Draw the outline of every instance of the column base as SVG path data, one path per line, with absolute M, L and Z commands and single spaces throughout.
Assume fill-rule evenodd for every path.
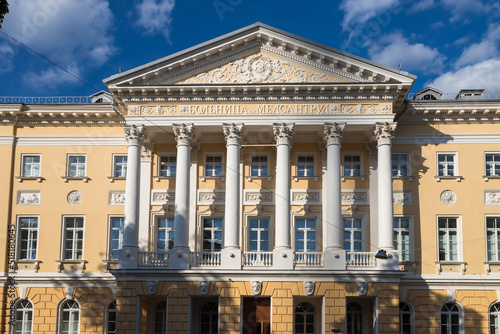
M 341 249 L 326 249 L 325 252 L 325 269 L 334 270 L 345 270 L 346 268 L 346 254 L 345 250 Z
M 294 253 L 292 249 L 288 248 L 279 248 L 273 250 L 273 269 L 280 269 L 293 270 L 294 266 Z
M 396 251 L 390 252 L 392 251 L 387 251 L 388 257 L 388 259 L 376 259 L 377 263 L 377 269 L 384 270 L 395 270 L 399 271 L 399 257 L 397 252 Z
M 237 270 L 241 269 L 242 265 L 242 256 L 241 249 L 237 248 L 223 248 L 221 251 L 221 268 L 224 269 L 237 269 Z
M 119 250 L 118 251 L 118 269 L 137 269 L 138 267 L 138 256 L 139 248 L 137 247 L 125 247 Z
M 172 269 L 186 269 L 186 270 L 190 268 L 190 249 L 187 247 L 180 247 L 176 248 L 174 247 L 173 249 L 169 251 L 169 268 Z

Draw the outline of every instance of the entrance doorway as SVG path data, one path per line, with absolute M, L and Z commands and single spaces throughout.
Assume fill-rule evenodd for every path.
M 242 324 L 242 334 L 270 334 L 271 330 L 271 318 L 270 297 L 243 297 Z

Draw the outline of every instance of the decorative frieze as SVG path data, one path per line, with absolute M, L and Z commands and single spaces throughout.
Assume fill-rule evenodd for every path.
M 41 203 L 41 191 L 39 191 L 19 190 L 21 191 L 17 191 L 17 205 L 40 205 Z
M 444 190 L 440 195 L 440 199 L 443 204 L 448 205 L 453 205 L 456 201 L 456 195 L 453 191 L 449 190 Z
M 273 205 L 274 203 L 274 192 L 271 188 L 266 190 L 244 190 L 244 204 L 247 205 L 254 205 L 258 204 L 263 205 Z
M 108 196 L 108 205 L 115 206 L 121 206 L 125 205 L 125 191 L 109 191 Z
M 321 191 L 319 190 L 297 190 L 293 189 L 295 190 L 291 190 L 291 193 L 292 205 L 300 205 L 304 204 L 315 205 L 320 205 L 321 203 Z
M 198 192 L 198 197 L 197 195 L 199 205 L 209 205 L 213 204 L 220 205 L 224 205 L 225 203 L 225 191 L 223 190 L 218 189 L 210 190 L 205 190 L 199 189 Z
M 153 189 L 151 195 L 151 205 L 174 205 L 175 203 L 175 190 L 163 190 Z
M 394 191 L 393 194 L 393 202 L 394 206 L 411 206 L 412 204 L 412 191 Z
M 500 205 L 500 190 L 484 190 L 484 204 L 487 205 Z
M 368 190 L 342 190 L 341 195 L 342 205 L 349 205 L 353 204 L 358 205 L 369 205 L 369 201 Z

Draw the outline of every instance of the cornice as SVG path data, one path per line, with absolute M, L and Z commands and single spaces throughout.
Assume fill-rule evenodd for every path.
M 83 145 L 86 146 L 126 146 L 127 144 L 125 136 L 103 137 L 105 136 L 91 136 L 87 137 L 83 136 L 67 136 L 55 137 L 51 136 L 43 137 L 37 136 L 39 137 L 16 137 L 16 145 L 23 146 L 58 146 L 62 145 L 79 146 Z

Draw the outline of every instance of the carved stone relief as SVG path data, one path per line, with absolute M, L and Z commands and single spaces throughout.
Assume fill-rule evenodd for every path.
M 441 202 L 446 205 L 453 205 L 456 201 L 456 196 L 454 192 L 450 190 L 446 190 L 441 193 L 440 198 Z
M 365 282 L 356 282 L 357 292 L 358 292 L 358 296 L 365 296 L 367 293 L 367 283 Z
M 305 294 L 306 296 L 310 296 L 314 295 L 315 287 L 315 282 L 311 281 L 307 281 L 305 282 L 304 283 Z
M 211 190 L 198 190 L 198 204 L 216 204 L 221 205 L 225 204 L 225 192 L 223 191 Z
M 320 191 L 307 191 L 303 190 L 305 191 L 292 191 L 292 203 L 295 204 L 320 204 L 321 196 Z
M 396 206 L 411 206 L 412 204 L 412 192 L 410 191 L 395 191 L 393 194 L 393 205 Z
M 73 205 L 77 205 L 81 203 L 82 199 L 82 195 L 79 191 L 75 190 L 73 191 L 71 191 L 67 196 L 67 200 L 69 204 Z
M 485 190 L 484 193 L 484 204 L 487 205 L 500 205 L 500 190 Z
M 41 201 L 41 191 L 18 191 L 17 194 L 17 205 L 40 205 Z
M 199 284 L 200 294 L 203 295 L 207 295 L 209 290 L 210 282 L 208 281 L 200 281 Z
M 155 295 L 157 291 L 158 281 L 147 281 L 147 286 L 149 295 Z
M 245 189 L 244 200 L 245 204 L 263 204 L 272 205 L 273 203 L 273 192 L 271 191 L 246 191 Z
M 168 204 L 173 205 L 175 202 L 175 191 L 173 190 L 152 190 L 151 203 L 153 205 L 161 205 Z
M 252 289 L 252 294 L 255 295 L 260 295 L 262 292 L 262 282 L 260 281 L 252 281 L 251 285 Z
M 367 205 L 369 204 L 368 195 L 368 191 L 366 190 L 346 190 L 342 191 L 341 196 L 342 205 L 349 205 L 353 204 L 360 205 Z
M 109 191 L 108 198 L 108 203 L 109 205 L 120 206 L 125 204 L 125 191 Z

